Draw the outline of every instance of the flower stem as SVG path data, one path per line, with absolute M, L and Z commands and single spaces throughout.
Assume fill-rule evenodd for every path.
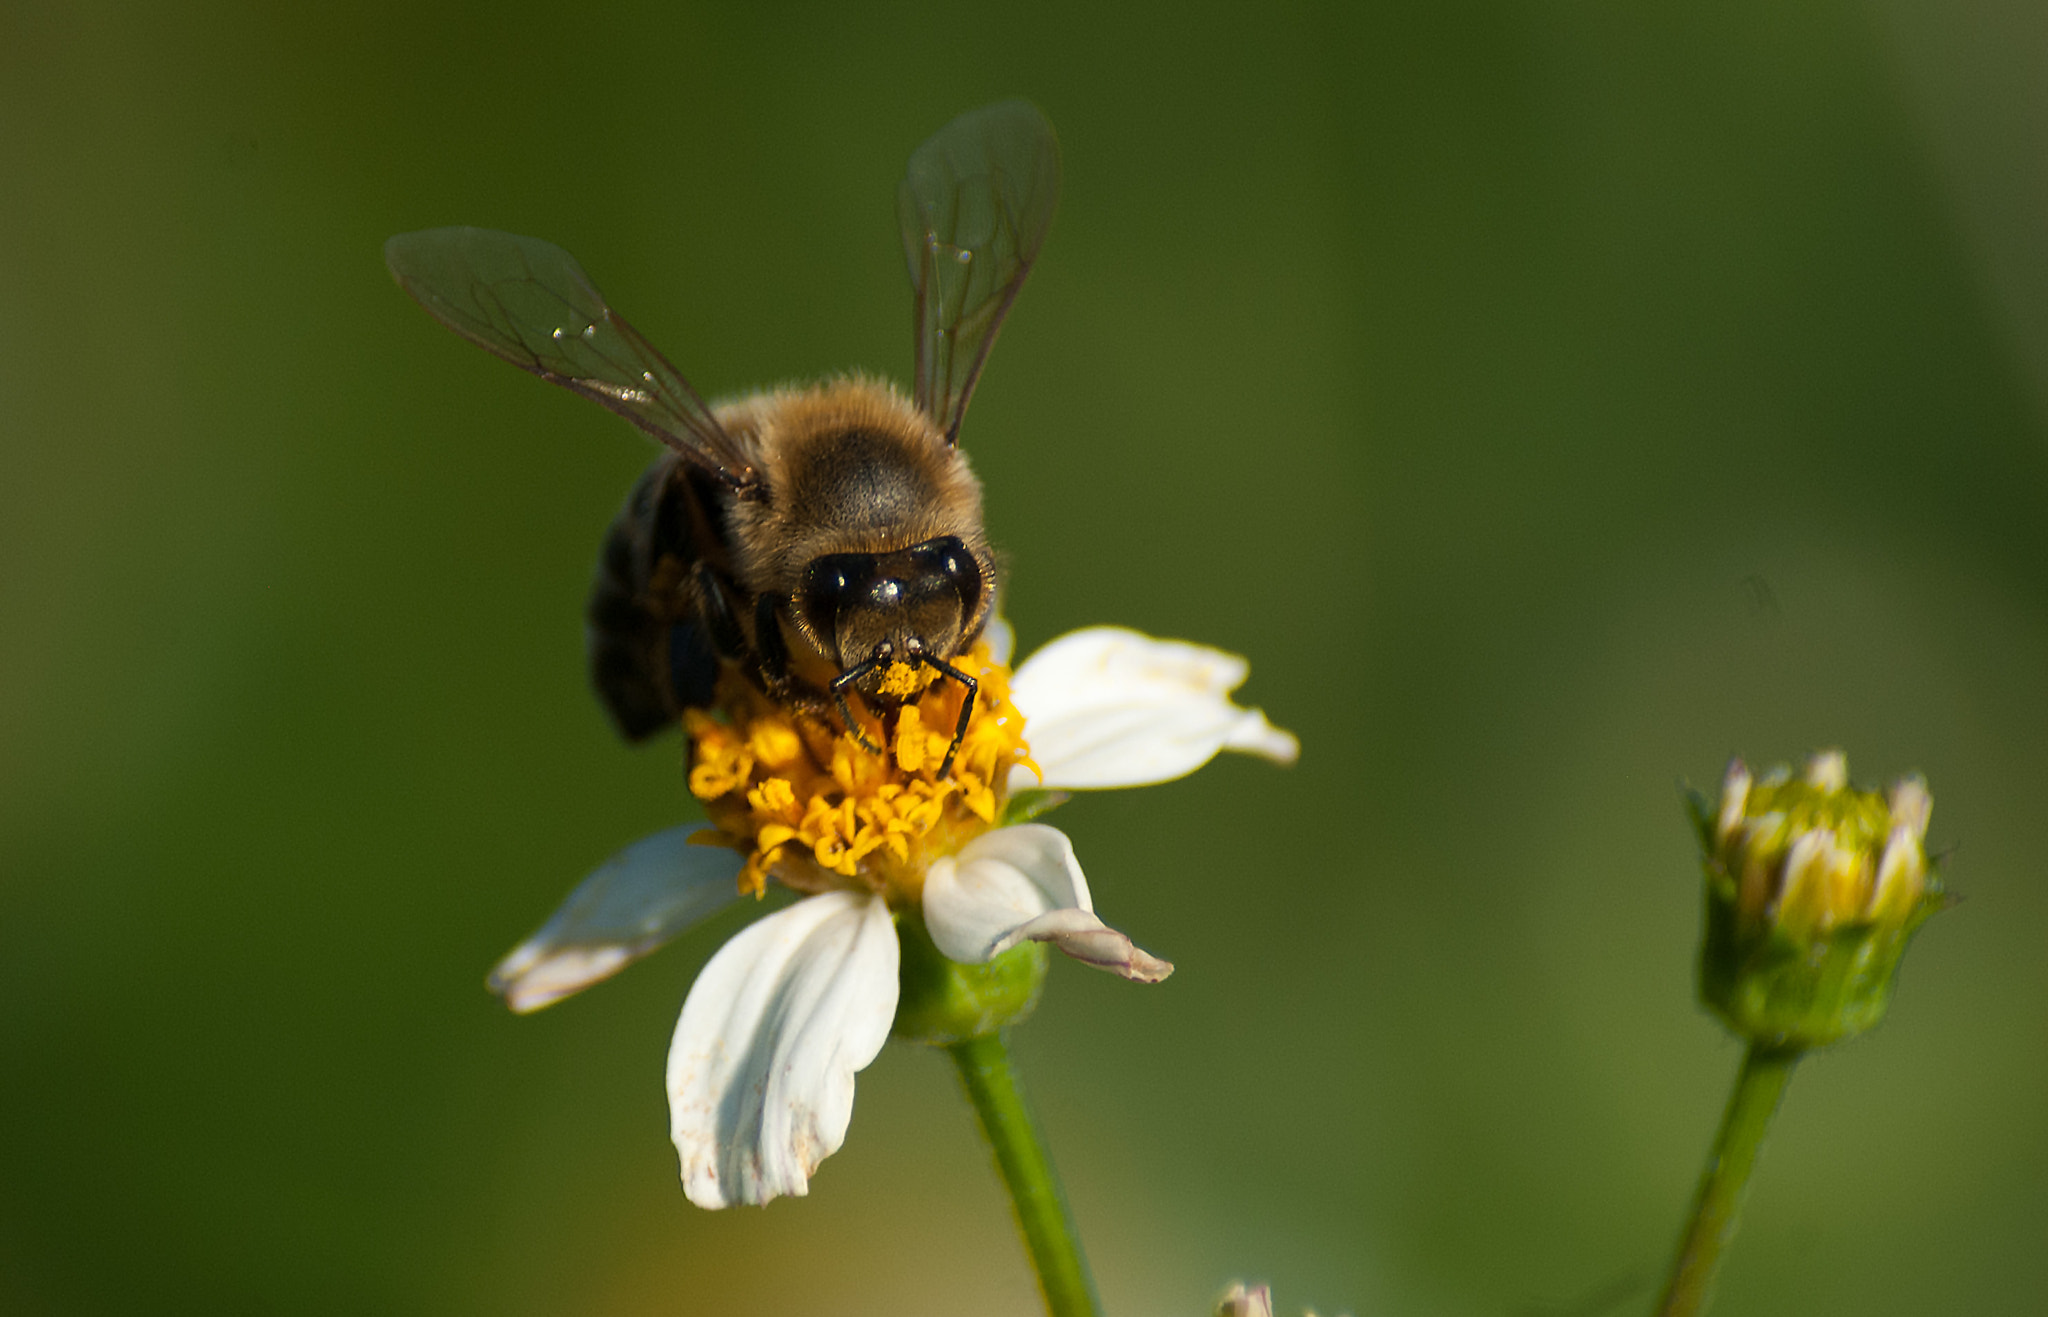
M 1799 1048 L 1774 1048 L 1753 1042 L 1745 1054 L 1657 1313 L 1659 1317 L 1691 1317 L 1704 1311 L 1722 1255 L 1735 1233 L 1746 1188 L 1765 1133 L 1803 1050 Z
M 1036 1271 L 1050 1317 L 1100 1317 L 1100 1305 L 1058 1178 L 1015 1078 L 1000 1030 L 949 1047 L 970 1101 L 977 1114 L 1011 1198 L 1015 1215 Z

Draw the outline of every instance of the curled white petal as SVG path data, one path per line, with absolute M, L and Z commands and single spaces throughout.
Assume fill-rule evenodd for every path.
M 547 922 L 500 961 L 487 978 L 487 985 L 519 1013 L 532 1012 L 604 979 L 725 907 L 736 898 L 741 857 L 731 849 L 691 845 L 689 838 L 705 826 L 692 822 L 654 834 L 619 851 L 578 885 Z
M 1091 911 L 1066 908 L 1050 911 L 1016 928 L 998 944 L 999 952 L 1026 940 L 1046 942 L 1075 960 L 1117 974 L 1135 982 L 1158 983 L 1173 973 L 1173 964 L 1136 946 L 1128 936 L 1108 926 Z
M 761 1204 L 781 1195 L 803 1195 L 818 1164 L 841 1146 L 851 1116 L 855 1074 L 873 1060 L 887 1037 L 897 1004 L 899 952 L 894 925 L 882 899 L 863 893 L 836 891 L 813 896 L 743 929 L 714 956 L 691 988 L 674 1035 L 666 1070 L 672 1129 L 686 1195 L 701 1208 L 718 1208 L 733 1203 Z
M 1055 828 L 1039 824 L 1022 824 L 990 831 L 972 840 L 955 856 L 935 860 L 926 876 L 922 900 L 927 930 L 943 954 L 960 963 L 983 963 L 1026 940 L 1046 941 L 1073 958 L 1141 982 L 1157 982 L 1172 972 L 1172 965 L 1136 947 L 1129 938 L 1104 924 L 1095 914 L 1085 880 L 1069 840 Z
M 1011 700 L 1026 718 L 1026 735 L 1043 781 L 1024 768 L 1012 771 L 1011 790 L 1041 785 L 1053 789 L 1086 789 L 1145 785 L 1192 773 L 1224 748 L 1257 755 L 1285 764 L 1299 756 L 1296 737 L 1271 725 L 1261 711 L 1235 706 L 1228 695 L 1247 678 L 1248 664 L 1241 657 L 1190 643 L 1158 640 L 1124 628 L 1099 627 L 1068 633 L 1036 652 L 1017 669 L 1011 684 Z

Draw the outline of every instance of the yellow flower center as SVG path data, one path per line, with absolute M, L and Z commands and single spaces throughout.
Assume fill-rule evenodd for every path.
M 719 712 L 689 711 L 690 786 L 723 838 L 748 854 L 739 879 L 740 891 L 761 895 L 769 876 L 802 891 L 861 885 L 901 905 L 919 897 L 927 865 L 993 825 L 1002 804 L 1011 767 L 1031 764 L 1021 715 L 1008 700 L 1009 674 L 980 641 L 957 664 L 980 683 L 975 704 L 948 776 L 939 779 L 966 691 L 929 670 L 896 664 L 883 677 L 882 692 L 902 699 L 922 689 L 923 695 L 879 714 L 853 706 L 870 749 L 840 726 L 836 712 L 785 709 L 733 671 L 721 679 Z

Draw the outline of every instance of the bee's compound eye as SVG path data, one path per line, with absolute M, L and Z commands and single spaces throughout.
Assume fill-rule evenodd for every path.
M 835 635 L 840 612 L 871 594 L 876 565 L 872 554 L 835 554 L 821 556 L 807 565 L 798 595 L 798 603 L 815 635 L 829 639 Z
M 974 561 L 958 538 L 946 536 L 918 545 L 912 550 L 921 568 L 955 581 L 978 580 L 979 574 Z
M 832 554 L 814 559 L 805 569 L 801 589 L 803 595 L 823 600 L 842 600 L 864 589 L 875 572 L 873 556 L 862 554 Z
M 944 536 L 922 543 L 911 550 L 923 571 L 945 580 L 957 595 L 964 610 L 972 611 L 978 599 L 983 585 L 980 566 L 959 538 L 952 536 Z

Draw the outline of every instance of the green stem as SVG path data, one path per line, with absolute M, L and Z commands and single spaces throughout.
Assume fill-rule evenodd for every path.
M 1657 1317 L 1691 1317 L 1704 1311 L 1721 1258 L 1736 1230 L 1745 1190 L 1768 1126 L 1803 1050 L 1796 1048 L 1772 1048 L 1753 1042 L 1747 1051 L 1732 1092 L 1659 1308 Z
M 1099 1301 L 1055 1171 L 1012 1071 L 1002 1033 L 998 1031 L 948 1047 L 993 1152 L 1034 1266 L 1050 1317 L 1101 1317 Z

